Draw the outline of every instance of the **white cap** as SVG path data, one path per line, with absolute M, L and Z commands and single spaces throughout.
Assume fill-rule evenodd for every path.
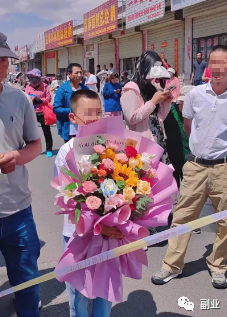
M 171 67 L 167 69 L 167 71 L 172 73 L 175 74 L 177 72 L 172 68 Z
M 191 90 L 195 88 L 195 86 L 189 85 L 185 85 L 187 86 L 183 86 L 180 91 L 180 95 L 177 99 L 177 101 L 185 101 L 185 99 L 187 95 Z

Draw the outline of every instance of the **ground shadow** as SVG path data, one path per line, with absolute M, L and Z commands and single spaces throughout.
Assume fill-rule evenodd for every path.
M 206 246 L 206 250 L 204 254 L 203 253 L 203 257 L 197 260 L 186 263 L 184 268 L 182 278 L 184 278 L 192 276 L 198 273 L 203 271 L 207 271 L 208 269 L 206 262 L 206 257 L 210 255 L 212 251 L 213 246 L 214 245 L 210 244 Z
M 152 295 L 148 291 L 142 290 L 138 290 L 129 294 L 128 299 L 127 301 L 122 303 L 118 304 L 112 308 L 111 315 L 111 317 L 123 317 L 127 316 L 134 317 L 169 317 L 182 317 L 187 315 L 170 312 L 157 313 L 157 307 Z M 176 306 L 177 308 L 177 304 L 176 302 Z
M 59 151 L 59 149 L 56 149 L 52 151 L 53 155 L 53 156 L 57 156 L 57 155 Z M 41 155 L 46 155 L 46 151 L 45 151 L 40 154 Z

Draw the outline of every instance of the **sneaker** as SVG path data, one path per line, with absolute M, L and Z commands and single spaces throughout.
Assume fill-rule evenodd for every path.
M 211 273 L 212 279 L 212 284 L 214 288 L 219 289 L 226 289 L 227 287 L 227 280 L 225 274 L 220 272 L 213 272 Z
M 192 233 L 197 234 L 201 234 L 201 229 L 199 228 L 192 231 L 194 232 Z
M 53 155 L 52 151 L 47 151 L 46 153 L 46 157 L 49 158 L 51 158 Z
M 162 269 L 154 275 L 151 279 L 152 283 L 156 285 L 161 285 L 165 284 L 171 280 L 177 277 L 182 274 L 182 270 L 180 273 L 172 273 L 164 269 Z

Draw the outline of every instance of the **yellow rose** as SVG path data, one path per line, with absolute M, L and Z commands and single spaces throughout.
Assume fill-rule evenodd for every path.
M 137 184 L 137 189 L 136 193 L 142 195 L 149 195 L 151 192 L 151 188 L 150 184 L 146 181 L 144 181 L 140 180 Z
M 133 198 L 134 198 L 136 194 L 135 195 L 135 191 L 130 187 L 128 187 L 123 190 L 123 195 L 126 201 L 127 202 L 131 203 Z
M 140 163 L 138 159 L 132 158 L 130 158 L 129 161 L 129 166 L 134 169 L 135 168 L 138 166 L 139 166 Z

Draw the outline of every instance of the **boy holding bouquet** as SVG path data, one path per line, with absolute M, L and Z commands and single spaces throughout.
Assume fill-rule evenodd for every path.
M 70 100 L 71 110 L 69 117 L 73 124 L 82 125 L 87 125 L 101 119 L 102 117 L 102 106 L 98 95 L 93 90 L 79 90 L 74 92 Z M 88 304 L 88 298 L 83 295 L 69 284 L 66 282 L 66 287 L 69 299 L 70 311 L 70 317 L 88 317 L 88 312 L 87 308 Z M 110 315 L 112 303 L 102 298 L 97 297 L 97 298 L 93 300 L 93 310 L 92 317 L 109 317 Z M 73 139 L 62 146 L 56 158 L 55 165 L 55 176 L 59 175 L 60 168 L 64 166 L 67 167 L 66 156 L 73 147 Z M 75 224 L 70 224 L 68 215 L 64 215 L 63 244 L 64 249 L 75 231 Z M 120 240 L 124 238 L 123 234 L 115 227 L 111 227 L 103 226 L 102 235 L 107 236 L 113 239 Z

